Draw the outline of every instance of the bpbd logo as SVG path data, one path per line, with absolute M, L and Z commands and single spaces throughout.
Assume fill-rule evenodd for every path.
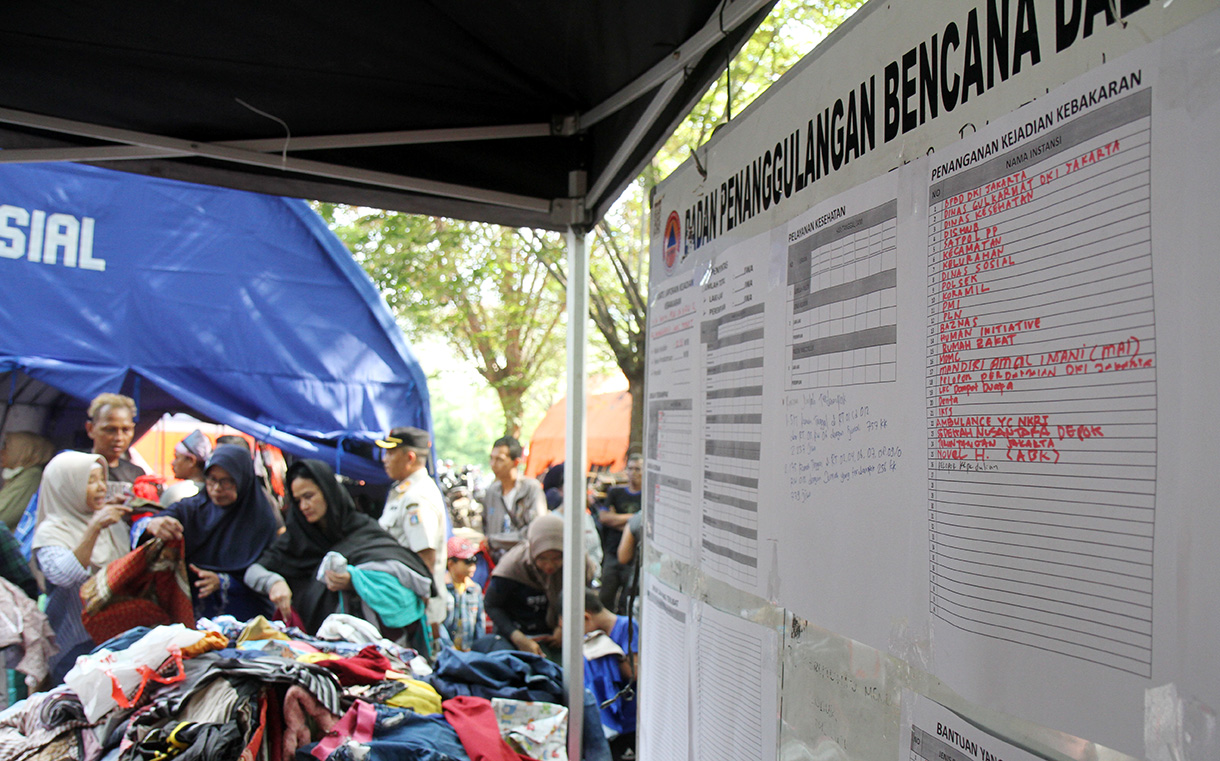
M 676 211 L 672 211 L 667 220 L 663 238 L 663 260 L 667 273 L 671 272 L 678 260 L 681 238 L 681 228 L 679 215 Z

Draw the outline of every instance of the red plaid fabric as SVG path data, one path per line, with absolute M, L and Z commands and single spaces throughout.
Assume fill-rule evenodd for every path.
M 183 541 L 179 540 L 167 544 L 155 538 L 109 564 L 83 584 L 80 591 L 83 624 L 96 643 L 101 643 L 136 626 L 153 626 L 180 623 L 193 628 L 194 618 L 184 559 Z

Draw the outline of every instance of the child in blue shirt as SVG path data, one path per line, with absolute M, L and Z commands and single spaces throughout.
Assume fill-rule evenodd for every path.
M 584 667 L 586 687 L 592 691 L 601 705 L 612 699 L 611 703 L 601 709 L 602 724 L 614 750 L 617 738 L 633 745 L 636 728 L 636 687 L 633 683 L 629 691 L 623 689 L 635 679 L 639 648 L 639 627 L 637 621 L 629 621 L 628 617 L 615 614 L 603 605 L 597 593 L 586 589 L 585 601 L 584 628 L 586 639 Z M 591 635 L 596 632 L 606 635 L 617 647 L 614 653 L 591 657 L 590 652 L 599 652 L 605 648 L 597 646 Z

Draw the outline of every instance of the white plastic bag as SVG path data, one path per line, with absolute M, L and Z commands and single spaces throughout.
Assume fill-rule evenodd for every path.
M 168 683 L 179 677 L 161 678 L 155 672 L 166 660 L 174 657 L 181 658 L 181 649 L 197 643 L 204 636 L 204 632 L 188 629 L 182 624 L 155 627 L 125 650 L 116 652 L 104 649 L 93 654 L 79 657 L 64 679 L 65 683 L 81 700 L 86 716 L 90 722 L 95 722 L 117 706 L 128 707 L 137 700 L 149 681 Z

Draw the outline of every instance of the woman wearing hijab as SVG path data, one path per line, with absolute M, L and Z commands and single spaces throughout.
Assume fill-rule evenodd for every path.
M 556 647 L 560 644 L 554 635 L 558 622 L 562 589 L 563 547 L 563 518 L 553 513 L 535 518 L 528 527 L 526 541 L 516 545 L 503 556 L 493 571 L 485 599 L 485 611 L 494 624 L 495 633 L 510 641 L 517 650 L 543 655 L 542 645 Z M 592 573 L 591 562 L 585 557 L 586 579 Z
M 146 533 L 168 542 L 181 537 L 184 541 L 186 561 L 195 578 L 192 593 L 196 616 L 207 617 L 228 614 L 242 621 L 261 615 L 270 616 L 274 610 L 266 598 L 252 591 L 244 582 L 245 572 L 276 538 L 277 526 L 273 507 L 257 484 L 249 451 L 238 446 L 223 445 L 216 448 L 206 463 L 204 492 L 177 502 L 148 523 Z
M 52 459 L 43 471 L 33 547 L 37 565 L 47 581 L 48 597 L 46 613 L 56 634 L 60 654 L 50 663 L 52 684 L 59 684 L 78 656 L 93 650 L 94 643 L 82 624 L 82 608 L 79 593 L 81 585 L 102 567 L 130 552 L 130 542 L 125 518 L 131 509 L 119 503 L 107 503 L 108 464 L 101 455 L 64 451 Z
M 38 490 L 44 466 L 50 461 L 55 452 L 52 442 L 34 433 L 14 431 L 7 434 L 0 449 L 0 463 L 4 486 L 0 490 L 0 518 L 11 531 L 15 530 L 34 493 Z
M 330 613 L 346 613 L 373 622 L 387 639 L 403 641 L 404 629 L 422 618 L 425 601 L 434 594 L 430 570 L 416 553 L 402 546 L 372 518 L 356 509 L 352 497 L 339 484 L 332 469 L 320 460 L 296 461 L 287 471 L 288 501 L 285 530 L 246 574 L 247 585 L 269 596 L 286 619 L 292 610 L 300 616 L 306 632 L 315 633 Z M 422 631 L 424 627 L 411 627 L 411 632 Z M 326 570 L 318 572 L 325 559 Z

